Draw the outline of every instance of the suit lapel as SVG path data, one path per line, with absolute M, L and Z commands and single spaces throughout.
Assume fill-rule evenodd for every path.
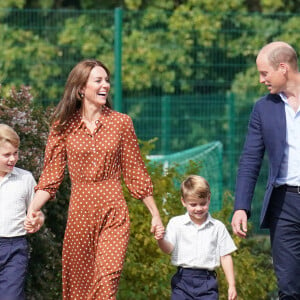
M 286 124 L 285 105 L 280 96 L 278 95 L 273 95 L 269 94 L 268 100 L 270 100 L 268 109 L 266 113 L 269 114 L 268 119 L 270 123 L 270 131 L 273 135 L 268 138 L 270 144 L 265 146 L 267 147 L 269 146 L 273 149 L 269 149 L 270 161 L 275 169 L 275 176 L 277 176 L 282 159 L 283 158 L 286 141 Z
M 279 98 L 279 104 L 278 102 L 276 106 L 275 104 L 274 117 L 274 121 L 276 122 L 275 127 L 278 133 L 276 134 L 278 139 L 279 145 L 278 144 L 279 148 L 280 149 L 284 148 L 286 141 L 286 122 L 285 105 L 284 103 L 281 99 L 279 95 L 275 95 Z

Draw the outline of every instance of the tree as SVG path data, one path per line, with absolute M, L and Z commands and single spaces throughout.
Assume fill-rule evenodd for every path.
M 23 84 L 32 86 L 41 103 L 42 103 L 43 98 L 49 98 L 56 99 L 61 91 L 61 84 L 55 80 L 61 71 L 61 67 L 57 64 L 50 63 L 59 55 L 58 48 L 30 30 L 24 30 L 19 28 L 15 28 L 15 25 L 11 26 L 7 24 L 0 24 L 0 37 L 1 41 L 0 46 L 0 50 L 2 54 L 0 59 L 0 63 L 2 71 L 0 77 L 0 82 L 6 86 L 10 85 L 19 86 Z M 49 81 L 53 81 L 51 85 L 47 85 Z
M 7 0 L 5 1 L 1 1 L 0 5 L 0 9 L 11 8 L 15 7 L 18 8 L 23 8 L 26 0 Z

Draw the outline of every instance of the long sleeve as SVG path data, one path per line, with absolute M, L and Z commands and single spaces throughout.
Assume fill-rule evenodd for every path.
M 153 186 L 140 152 L 138 141 L 136 136 L 131 118 L 125 114 L 124 121 L 124 128 L 122 136 L 121 156 L 121 160 L 122 172 L 125 183 L 130 192 L 132 196 L 138 199 L 142 199 L 153 194 Z
M 252 112 L 249 123 L 247 135 L 242 154 L 240 160 L 237 177 L 235 199 L 235 210 L 241 209 L 245 209 L 250 217 L 251 211 L 251 204 L 254 192 L 255 187 L 259 173 L 262 163 L 263 155 L 264 157 L 265 148 L 262 131 L 261 118 L 256 104 Z
M 45 152 L 44 167 L 37 186 L 35 187 L 35 191 L 39 190 L 43 190 L 48 192 L 51 196 L 51 198 L 54 198 L 57 190 L 62 181 L 64 176 L 64 172 L 66 164 L 66 138 L 64 134 L 55 130 L 52 127 L 48 138 Z

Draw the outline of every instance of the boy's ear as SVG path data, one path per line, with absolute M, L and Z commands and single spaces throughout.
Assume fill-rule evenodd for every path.
M 211 196 L 212 195 L 209 195 L 208 197 L 208 201 L 210 204 Z
M 186 204 L 183 198 L 184 197 L 181 197 L 181 201 L 183 206 L 186 207 Z

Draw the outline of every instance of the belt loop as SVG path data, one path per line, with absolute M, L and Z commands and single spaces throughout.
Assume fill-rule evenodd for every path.
M 207 280 L 209 280 L 211 275 L 210 271 L 208 269 L 207 271 Z
M 217 278 L 217 274 L 215 270 L 209 271 L 211 270 L 207 270 L 207 277 L 209 278 L 211 276 L 215 278 Z

